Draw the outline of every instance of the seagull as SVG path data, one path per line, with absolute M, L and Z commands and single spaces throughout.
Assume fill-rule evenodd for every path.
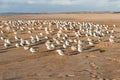
M 55 40 L 56 44 L 60 45 L 60 41 L 59 40 Z
M 45 36 L 45 39 L 49 39 L 49 37 L 47 36 Z
M 115 38 L 112 34 L 110 37 L 111 38 L 113 38 L 111 39 Z
M 53 50 L 55 48 L 54 44 L 47 44 L 46 46 L 48 50 Z
M 25 40 L 25 43 L 28 45 L 30 45 L 30 42 L 27 40 Z
M 39 33 L 40 36 L 43 36 L 43 33 Z
M 11 45 L 8 43 L 4 43 L 4 47 L 7 48 Z
M 70 43 L 67 41 L 65 41 L 65 44 L 68 46 L 70 46 Z
M 114 41 L 114 39 L 113 38 L 109 38 L 109 42 L 113 43 Z
M 10 40 L 9 39 L 5 39 L 4 41 L 9 44 L 11 44 Z
M 112 35 L 110 35 L 109 40 L 109 42 L 113 43 L 114 42 L 114 38 L 116 38 Z
M 64 49 L 68 47 L 67 46 L 66 44 L 63 44 L 63 47 Z
M 82 45 L 82 41 L 80 40 L 78 40 L 78 44 Z
M 33 31 L 29 30 L 28 33 L 31 34 L 32 32 Z
M 89 41 L 89 45 L 92 46 L 93 46 L 93 42 L 91 41 Z
M 40 40 L 41 39 L 37 36 L 39 35 L 36 35 L 36 39 L 38 43 Z
M 55 47 L 55 45 L 53 44 L 51 44 L 51 48 L 54 49 Z
M 33 44 L 37 42 L 35 38 L 33 38 L 32 40 L 31 38 L 31 43 L 33 43 Z
M 30 47 L 28 46 L 24 46 L 24 50 L 29 50 Z
M 21 44 L 17 43 L 14 45 L 18 48 L 21 46 L 19 45 Z
M 5 40 L 5 38 L 4 37 L 0 37 L 1 40 Z
M 35 53 L 36 51 L 36 49 L 32 47 L 30 48 L 30 52 Z
M 60 49 L 59 49 L 55 51 L 57 52 L 57 53 L 62 56 L 65 55 L 64 51 Z
M 74 39 L 74 42 L 77 43 L 77 41 L 78 40 Z
M 17 39 L 17 41 L 21 39 L 20 38 L 16 36 L 14 37 L 16 41 Z
M 75 46 L 71 46 L 71 50 L 73 51 L 76 51 L 77 49 L 77 47 Z
M 26 45 L 25 40 L 21 39 L 20 44 L 22 46 Z
M 94 46 L 93 45 L 92 39 L 89 38 L 87 39 L 90 46 Z
M 78 44 L 78 52 L 83 52 L 83 50 L 82 46 Z
M 57 33 L 57 37 L 60 38 L 62 35 L 59 33 Z

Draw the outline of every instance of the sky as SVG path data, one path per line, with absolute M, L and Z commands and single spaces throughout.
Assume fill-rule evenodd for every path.
M 60 12 L 73 12 L 88 11 L 120 11 L 120 0 L 0 0 L 0 13 L 10 12 L 21 13 L 45 13 Z

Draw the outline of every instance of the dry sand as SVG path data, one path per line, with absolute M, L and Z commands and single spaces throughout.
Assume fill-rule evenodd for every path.
M 26 15 L 6 16 L 0 16 L 0 20 L 24 20 L 37 19 L 60 20 L 66 20 L 85 21 L 90 21 L 96 23 L 102 24 L 106 24 L 112 26 L 110 25 L 114 24 L 118 26 L 114 29 L 118 32 L 115 34 L 117 38 L 117 43 L 113 43 L 113 44 L 102 42 L 98 44 L 95 45 L 97 46 L 87 50 L 86 51 L 76 55 L 66 56 L 62 56 L 58 55 L 55 51 L 47 52 L 44 45 L 38 45 L 40 46 L 39 51 L 36 55 L 30 55 L 30 52 L 28 51 L 23 50 L 23 48 L 12 48 L 6 49 L 2 47 L 2 43 L 4 42 L 0 42 L 0 80 L 120 80 L 120 14 L 45 14 L 37 15 L 39 14 L 36 15 Z

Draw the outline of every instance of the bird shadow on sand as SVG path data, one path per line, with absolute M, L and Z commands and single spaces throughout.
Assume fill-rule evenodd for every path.
M 93 48 L 95 46 L 89 46 L 86 48 L 83 49 L 85 50 L 89 50 Z
M 3 79 L 4 80 L 15 80 L 23 78 L 21 77 L 15 77 L 11 78 Z
M 52 50 L 46 50 L 42 52 L 51 52 L 56 50 L 54 49 Z
M 0 44 L 0 46 L 3 46 L 5 44 Z
M 79 52 L 77 51 L 72 51 L 70 52 L 65 55 L 71 56 L 79 54 Z
M 97 51 L 101 53 L 105 52 L 105 50 L 103 49 L 95 49 L 90 51 L 91 52 L 96 52 Z
M 120 43 L 120 40 L 117 40 L 114 42 L 119 43 Z
M 16 47 L 14 46 L 13 46 L 6 48 L 2 49 L 0 49 L 4 51 L 5 49 L 5 51 Z
M 2 51 L 0 51 L 0 53 L 4 53 L 9 51 L 4 50 Z
M 47 56 L 54 55 L 54 52 L 51 52 L 55 50 L 46 50 L 48 51 L 44 51 L 40 52 L 44 54 L 41 54 L 41 56 Z
M 44 44 L 46 42 L 44 41 L 41 40 L 41 41 L 31 45 L 31 46 L 35 46 Z

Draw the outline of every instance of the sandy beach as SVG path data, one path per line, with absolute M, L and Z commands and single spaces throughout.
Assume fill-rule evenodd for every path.
M 91 22 L 95 24 L 99 24 L 104 25 L 102 24 L 108 25 L 112 30 L 114 24 L 115 25 L 117 26 L 113 29 L 115 32 L 114 34 L 115 38 L 115 42 L 113 43 L 109 43 L 106 36 L 103 40 L 105 41 L 103 41 L 98 43 L 91 47 L 90 47 L 86 45 L 84 47 L 84 51 L 80 53 L 72 55 L 67 55 L 61 56 L 57 54 L 55 50 L 48 51 L 43 43 L 34 45 L 32 45 L 38 48 L 38 50 L 35 54 L 31 54 L 31 52 L 27 50 L 24 50 L 23 47 L 17 48 L 13 45 L 8 48 L 6 48 L 2 45 L 5 43 L 1 40 L 0 41 L 0 80 L 120 80 L 120 14 L 105 13 L 103 14 L 95 14 L 90 13 L 92 14 L 33 14 L 4 16 L 0 16 L 0 25 L 2 25 L 4 21 L 10 20 L 12 21 L 21 20 L 25 21 L 26 20 L 57 20 L 66 21 L 87 22 Z M 35 34 L 42 32 L 43 34 L 46 33 L 42 30 L 40 31 L 38 30 L 34 30 L 32 34 L 27 34 L 27 30 L 20 33 L 18 32 L 22 38 L 29 38 L 28 36 L 32 35 L 35 36 Z M 15 35 L 12 33 L 7 33 L 3 35 L 10 37 L 12 42 L 14 43 L 14 40 L 11 38 Z M 67 54 L 72 53 L 68 48 L 67 50 Z M 69 35 L 73 35 L 73 31 L 69 32 L 68 30 Z M 56 26 L 53 25 L 52 28 L 56 30 Z M 34 25 L 35 28 L 41 25 Z M 83 40 L 87 38 L 77 38 Z M 0 34 L 0 38 L 2 36 L 1 32 Z M 31 28 L 31 25 L 27 26 Z M 55 35 L 51 35 L 49 36 L 53 36 Z

